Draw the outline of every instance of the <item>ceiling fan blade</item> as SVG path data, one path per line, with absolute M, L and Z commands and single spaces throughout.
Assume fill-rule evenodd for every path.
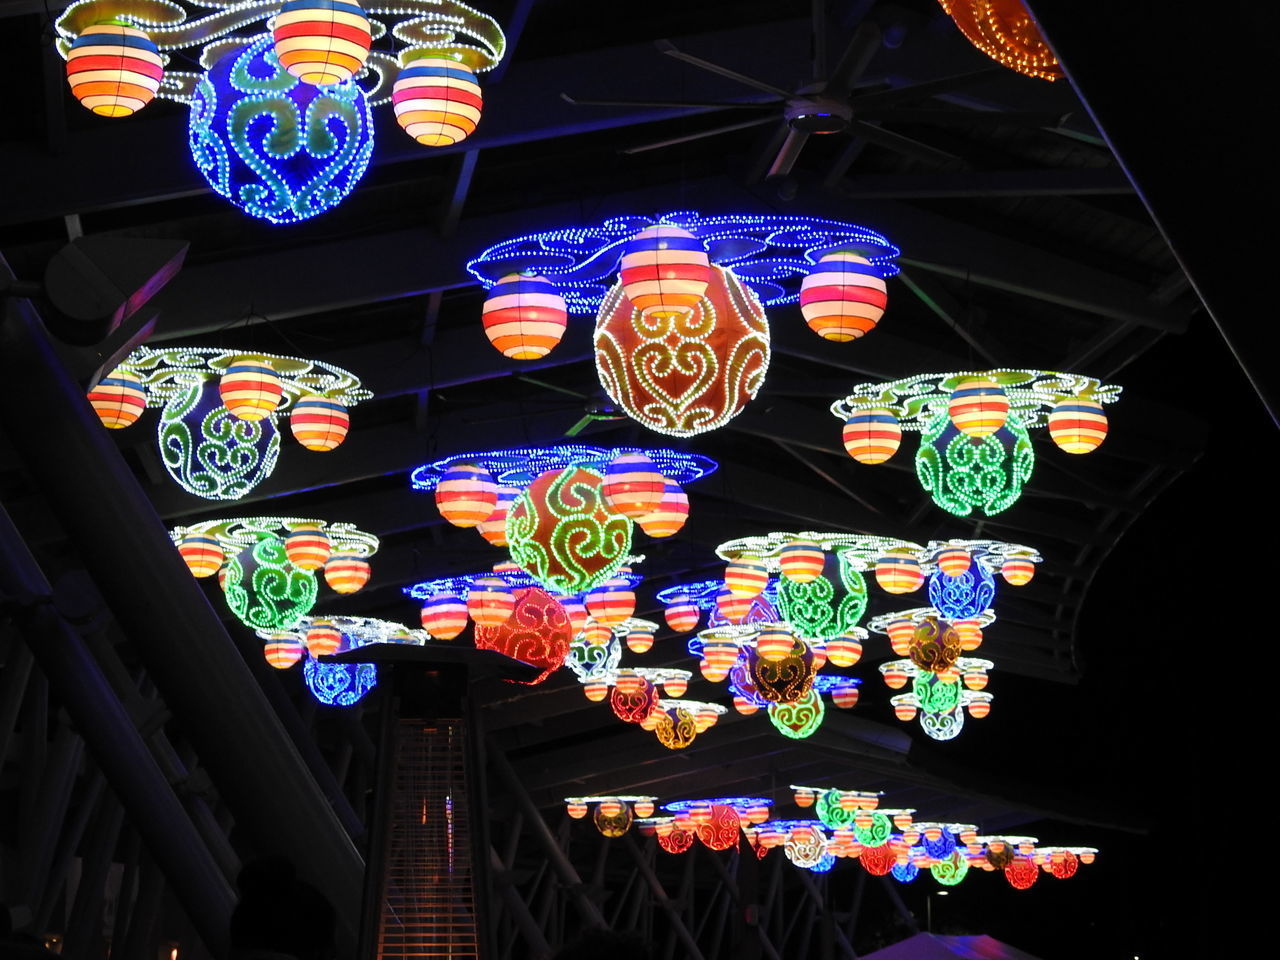
M 954 75 L 883 91 L 855 96 L 852 101 L 855 111 L 869 110 L 892 106 L 896 106 L 933 97 L 1007 72 L 1005 67 L 996 66 L 969 73 Z
M 1042 127 L 1058 127 L 1069 114 L 1049 111 L 1008 111 L 964 109 L 888 108 L 876 110 L 858 110 L 858 119 L 891 122 L 916 122 L 937 125 L 970 125 L 980 123 L 1011 123 L 1020 125 Z
M 814 81 L 822 81 L 827 75 L 826 34 L 826 0 L 811 0 L 811 33 L 813 76 Z
M 792 129 L 785 139 L 766 176 L 768 178 L 785 176 L 790 173 L 804 145 L 810 136 L 809 132 Z
M 856 120 L 850 125 L 849 132 L 854 135 L 859 136 L 871 143 L 910 157 L 936 163 L 956 164 L 964 162 L 960 157 L 866 122 Z
M 847 99 L 857 81 L 865 71 L 872 58 L 879 49 L 882 42 L 882 33 L 877 25 L 869 21 L 865 21 L 859 25 L 843 55 L 821 91 L 821 95 L 840 100 Z
M 620 152 L 625 155 L 632 155 L 705 138 L 723 133 L 731 132 L 775 121 L 773 116 L 769 116 L 747 121 L 718 127 L 683 136 L 663 140 L 634 147 L 624 148 Z
M 567 430 L 563 433 L 565 437 L 575 437 L 596 419 L 593 415 L 587 414 Z
M 772 93 L 784 99 L 791 97 L 790 92 L 690 54 L 680 50 L 668 40 L 662 39 L 654 42 L 657 47 L 663 54 L 752 87 Z
M 724 109 L 767 109 L 776 110 L 780 101 L 750 103 L 726 101 L 714 102 L 693 102 L 661 101 L 626 99 L 601 99 L 579 98 L 562 92 L 560 96 L 563 101 L 575 106 L 644 107 L 717 110 Z

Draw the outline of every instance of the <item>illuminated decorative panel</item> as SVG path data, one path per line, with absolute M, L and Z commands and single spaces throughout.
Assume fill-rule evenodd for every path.
M 1053 81 L 1064 76 L 1062 69 L 1023 0 L 939 0 L 942 7 L 969 41 L 985 55 L 1011 69 L 1028 76 Z
M 531 680 L 518 682 L 533 684 L 541 683 L 555 670 L 564 664 L 574 636 L 568 616 L 557 600 L 539 588 L 531 587 L 514 591 L 515 604 L 511 616 L 502 624 L 495 626 L 477 625 L 474 631 L 476 648 L 498 651 L 504 655 L 542 668 L 541 673 Z

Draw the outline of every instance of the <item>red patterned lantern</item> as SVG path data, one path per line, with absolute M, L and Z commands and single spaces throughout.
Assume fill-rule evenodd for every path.
M 349 431 L 350 417 L 345 405 L 338 401 L 311 393 L 298 399 L 291 408 L 289 418 L 291 433 L 304 448 L 316 452 L 327 452 L 333 450 L 344 441 Z
M 970 569 L 973 559 L 967 550 L 957 547 L 949 547 L 940 551 L 936 558 L 937 565 L 946 576 L 955 577 L 963 575 Z
M 924 572 L 918 559 L 910 550 L 890 550 L 878 559 L 875 568 L 875 578 L 880 587 L 890 594 L 903 594 L 912 592 L 918 589 L 924 581 Z
M 1001 575 L 1008 583 L 1014 586 L 1020 586 L 1030 582 L 1033 578 L 1035 573 L 1035 564 L 1029 557 L 1013 556 L 1004 561 L 1001 568 Z
M 711 268 L 705 245 L 689 232 L 669 224 L 657 224 L 641 231 L 624 244 L 620 261 L 620 281 L 623 293 L 635 308 L 645 315 L 652 313 L 667 315 L 688 313 L 703 298 L 711 277 Z
M 342 632 L 332 623 L 328 621 L 314 621 L 307 631 L 305 640 L 308 653 L 313 657 L 325 656 L 337 653 L 341 647 L 343 638 Z
M 483 306 L 482 321 L 485 334 L 496 349 L 509 359 L 528 360 L 544 357 L 561 341 L 567 325 L 567 309 L 565 301 L 557 292 L 553 283 L 542 277 L 511 273 L 501 278 L 490 290 Z
M 82 105 L 97 115 L 108 117 L 126 117 L 143 108 L 153 99 L 163 77 L 163 62 L 156 45 L 145 32 L 124 23 L 107 21 L 84 27 L 67 52 L 66 72 L 71 92 Z
M 825 554 L 822 548 L 815 542 L 797 539 L 787 544 L 780 550 L 779 559 L 782 576 L 796 583 L 808 583 L 814 581 L 822 572 L 825 562 Z
M 431 599 L 423 608 L 421 614 L 421 622 L 424 629 L 434 638 L 445 641 L 454 639 L 465 629 L 468 619 L 467 605 L 455 595 L 445 594 Z
M 247 356 L 241 356 L 233 359 L 222 375 L 219 384 L 219 394 L 223 404 L 232 416 L 246 421 L 255 422 L 269 418 L 279 406 L 283 396 L 283 389 L 280 378 L 266 359 Z
M 885 628 L 894 653 L 900 656 L 906 656 L 909 650 L 911 641 L 915 631 L 915 623 L 909 619 L 903 618 L 898 618 L 889 622 Z
M 435 501 L 441 516 L 452 525 L 463 528 L 474 527 L 488 519 L 494 512 L 498 501 L 497 486 L 488 471 L 478 465 L 467 462 L 457 462 L 450 465 L 442 477 L 435 490 Z
M 861 658 L 863 651 L 862 642 L 855 637 L 849 636 L 841 636 L 827 640 L 825 644 L 826 656 L 834 666 L 845 668 L 855 665 Z
M 198 534 L 193 534 L 182 538 L 178 545 L 178 552 L 194 576 L 200 578 L 211 576 L 217 573 L 225 560 L 223 548 L 216 538 Z
M 985 377 L 964 378 L 951 393 L 948 408 L 951 421 L 958 430 L 968 436 L 978 439 L 991 435 L 1005 425 L 1009 411 L 1009 399 L 1003 388 L 993 380 Z
M 659 827 L 658 836 L 658 841 L 661 848 L 667 853 L 676 854 L 687 852 L 693 844 L 694 834 L 688 831 L 676 829 L 672 829 L 670 833 L 664 835 Z
M 588 593 L 585 602 L 589 614 L 599 622 L 610 626 L 621 623 L 635 613 L 636 597 L 627 580 L 611 579 Z
M 686 596 L 680 596 L 673 599 L 666 607 L 664 613 L 664 618 L 669 627 L 677 632 L 686 633 L 696 628 L 700 619 L 700 609 Z
M 666 490 L 666 479 L 657 469 L 649 457 L 639 452 L 627 452 L 614 457 L 606 467 L 602 490 L 605 500 L 614 511 L 637 520 L 658 510 Z
M 1004 869 L 1005 876 L 1010 885 L 1015 889 L 1022 890 L 1028 889 L 1035 884 L 1040 872 L 1031 858 L 1019 856 L 1013 859 Z
M 1055 878 L 1062 879 L 1070 878 L 1076 874 L 1080 861 L 1078 857 L 1070 851 L 1056 851 L 1051 855 L 1050 872 Z
M 720 851 L 731 849 L 738 844 L 741 825 L 739 815 L 733 806 L 724 804 L 715 804 L 710 806 L 707 818 L 697 822 L 696 837 L 711 850 Z
M 477 524 L 476 529 L 486 541 L 495 546 L 502 547 L 507 546 L 506 525 L 507 515 L 514 501 L 519 496 L 520 490 L 505 486 L 496 486 L 497 499 L 493 510 L 487 519 Z
M 640 677 L 634 677 L 634 683 L 628 684 L 626 688 L 620 683 L 613 688 L 610 697 L 610 706 L 617 717 L 625 722 L 632 723 L 641 723 L 651 716 L 658 705 L 658 693 L 655 685 Z
M 355 593 L 365 586 L 371 575 L 370 565 L 365 559 L 352 555 L 333 555 L 324 565 L 324 577 L 329 587 L 337 593 L 344 594 Z
M 295 566 L 304 571 L 313 571 L 321 569 L 331 557 L 332 547 L 329 538 L 318 525 L 308 524 L 295 527 L 287 534 L 284 541 L 287 558 Z
M 275 17 L 273 34 L 275 55 L 288 72 L 304 82 L 319 88 L 351 80 L 363 67 L 368 56 L 372 40 L 370 23 L 359 4 L 351 0 L 288 0 Z
M 1048 417 L 1048 429 L 1053 442 L 1065 452 L 1072 454 L 1086 454 L 1097 448 L 1106 438 L 1108 431 L 1108 421 L 1101 404 L 1093 400 L 1080 397 L 1066 397 L 1056 403 Z
M 478 627 L 496 628 L 502 625 L 511 617 L 515 607 L 515 599 L 509 585 L 499 577 L 483 577 L 475 580 L 469 592 L 467 602 L 468 614 Z M 567 623 L 567 615 L 561 614 Z
M 422 145 L 432 147 L 448 146 L 461 141 L 474 132 L 481 117 L 483 105 L 482 92 L 471 67 L 459 60 L 434 55 L 428 48 L 407 49 L 401 53 L 401 69 L 391 92 L 397 122 L 406 133 Z
M 549 594 L 538 588 L 522 588 L 514 591 L 512 610 L 504 622 L 496 626 L 486 626 L 478 622 L 474 632 L 476 648 L 494 650 L 514 659 L 542 668 L 540 674 L 528 683 L 539 684 L 563 664 L 573 639 L 570 622 L 561 605 Z
M 121 429 L 129 426 L 138 420 L 146 406 L 146 394 L 140 379 L 129 371 L 117 368 L 114 372 L 100 380 L 87 394 L 87 398 L 103 425 L 110 429 Z
M 868 873 L 875 876 L 885 876 L 890 872 L 897 861 L 897 853 L 888 843 L 874 847 L 863 846 L 859 860 Z
M 900 447 L 902 434 L 901 424 L 896 415 L 888 408 L 869 408 L 856 411 L 848 417 L 843 428 L 842 437 L 846 452 L 857 462 L 867 465 L 875 465 L 885 462 L 893 456 Z
M 760 594 L 768 583 L 769 575 L 767 569 L 756 557 L 741 557 L 727 565 L 724 580 L 725 588 L 736 597 L 750 599 L 754 598 Z
M 295 664 L 301 659 L 304 648 L 302 644 L 295 639 L 282 637 L 268 642 L 264 646 L 264 656 L 268 664 L 276 669 L 287 669 Z

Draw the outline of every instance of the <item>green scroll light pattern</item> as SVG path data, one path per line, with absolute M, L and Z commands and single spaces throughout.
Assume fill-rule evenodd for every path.
M 810 689 L 802 698 L 790 703 L 769 704 L 768 715 L 775 728 L 784 735 L 793 739 L 803 739 L 812 735 L 821 725 L 824 719 L 825 709 L 822 698 L 815 689 Z
M 778 599 L 780 612 L 796 634 L 807 640 L 824 640 L 843 635 L 854 628 L 865 613 L 868 598 L 866 581 L 857 565 L 857 560 L 838 551 L 826 555 L 823 573 L 809 583 L 797 583 L 786 577 L 778 577 Z M 844 590 L 838 594 L 834 581 L 837 577 Z
M 957 430 L 945 410 L 936 414 L 924 427 L 916 457 L 916 468 L 919 481 L 939 507 L 957 516 L 965 517 L 976 511 L 989 516 L 997 514 L 1016 502 L 1032 472 L 1035 457 L 1029 435 L 1018 414 L 1011 410 L 1004 426 L 993 434 L 980 439 L 970 437 Z
M 946 886 L 955 886 L 964 880 L 970 870 L 968 858 L 964 849 L 957 846 L 947 859 L 935 862 L 929 866 L 934 879 L 940 884 Z
M 863 811 L 863 816 L 871 816 L 871 823 L 864 827 L 855 822 L 853 828 L 855 838 L 865 847 L 878 847 L 889 841 L 893 831 L 893 824 L 891 818 L 885 813 L 878 811 Z
M 228 605 L 241 622 L 252 629 L 284 630 L 294 626 L 309 613 L 316 601 L 318 588 L 314 574 L 299 569 L 288 560 L 284 543 L 279 537 L 268 537 L 245 549 L 228 563 L 224 590 Z
M 844 809 L 841 803 L 841 792 L 837 790 L 824 790 L 819 793 L 814 806 L 815 814 L 825 825 L 834 830 L 843 827 L 852 825 L 857 811 Z
M 235 418 L 224 408 L 215 379 L 208 377 L 190 382 L 165 404 L 158 426 L 158 443 L 164 465 L 172 478 L 188 492 L 207 499 L 230 500 L 240 499 L 274 471 L 280 450 L 280 435 L 274 416 L 252 422 Z

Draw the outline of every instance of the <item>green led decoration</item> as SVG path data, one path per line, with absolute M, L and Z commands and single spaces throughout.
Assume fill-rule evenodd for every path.
M 884 812 L 878 811 L 862 811 L 860 815 L 864 819 L 870 816 L 870 823 L 865 826 L 859 825 L 855 820 L 853 828 L 855 838 L 865 847 L 879 847 L 888 841 L 893 831 L 893 824 L 890 816 Z
M 825 640 L 845 634 L 858 624 L 867 607 L 867 584 L 860 570 L 860 561 L 841 552 L 825 554 L 823 573 L 809 583 L 797 583 L 785 577 L 779 577 L 778 609 L 797 635 L 808 640 Z M 838 592 L 835 583 L 837 579 L 842 589 Z
M 841 790 L 824 790 L 818 793 L 814 808 L 815 813 L 824 824 L 833 830 L 842 827 L 852 825 L 857 812 L 856 810 L 846 810 L 841 804 Z
M 955 886 L 964 880 L 970 869 L 967 853 L 963 848 L 959 847 L 953 850 L 948 858 L 932 863 L 929 868 L 934 879 L 943 886 Z
M 945 713 L 955 709 L 961 703 L 961 693 L 964 688 L 960 682 L 945 683 L 934 674 L 921 671 L 912 681 L 912 691 L 915 695 L 920 709 L 926 713 Z
M 1019 498 L 1034 466 L 1034 452 L 1027 429 L 1021 422 L 1019 415 L 1011 410 L 1005 425 L 993 434 L 977 440 L 957 431 L 945 409 L 936 415 L 923 430 L 916 458 L 917 476 L 936 504 L 956 516 L 965 517 L 976 511 L 991 517 L 1004 510 Z
M 280 434 L 273 417 L 253 422 L 239 419 L 228 413 L 221 400 L 216 379 L 209 377 L 194 380 L 164 405 L 158 429 L 158 441 L 162 460 L 171 477 L 188 492 L 207 499 L 234 500 L 243 496 L 273 472 L 280 452 Z
M 317 599 L 317 585 L 314 575 L 295 567 L 287 558 L 285 544 L 279 537 L 267 537 L 235 556 L 228 564 L 224 590 L 229 608 L 246 626 L 256 630 L 266 629 L 283 630 L 294 626 L 311 611 Z
M 768 706 L 768 716 L 777 730 L 784 735 L 793 739 L 804 739 L 812 735 L 822 724 L 825 711 L 822 698 L 815 689 L 810 689 L 805 695 L 792 703 L 773 703 Z

